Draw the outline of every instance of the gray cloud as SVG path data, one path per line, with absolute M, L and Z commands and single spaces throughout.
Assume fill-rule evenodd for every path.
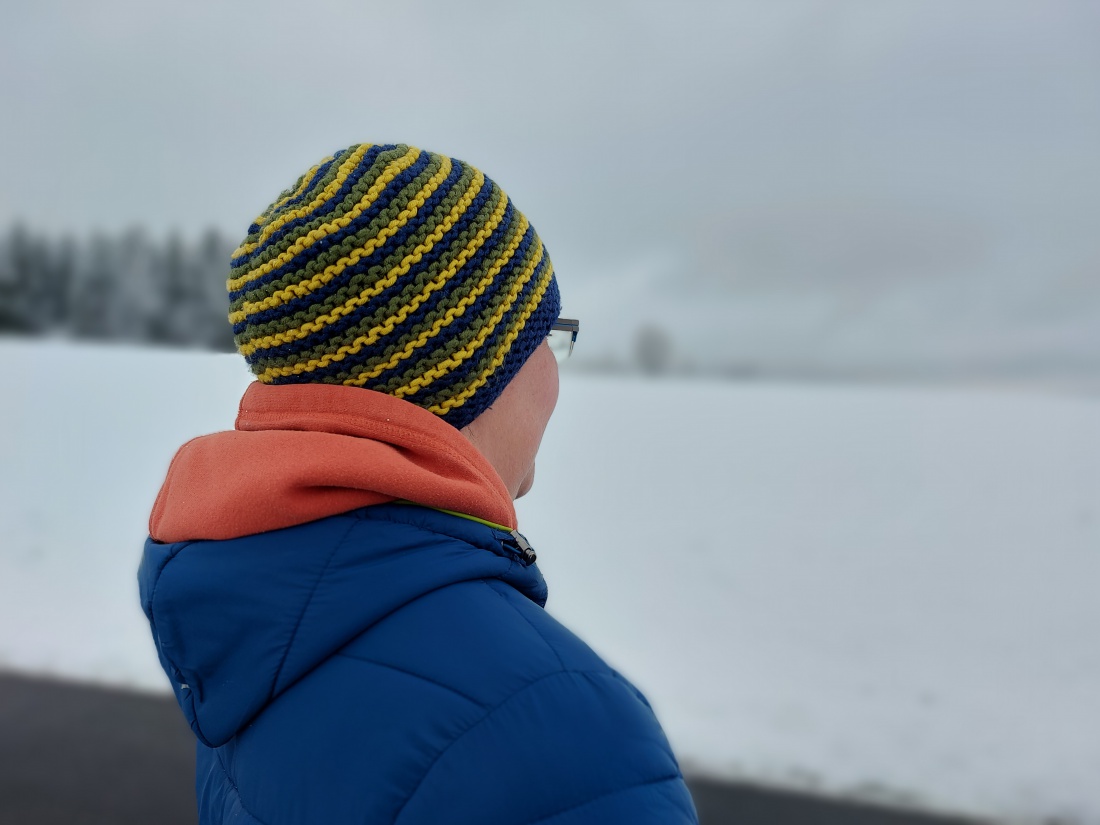
M 729 255 L 729 236 L 752 234 L 759 220 L 725 233 L 699 230 L 721 221 L 789 210 L 790 246 L 785 265 L 815 257 L 813 208 L 840 205 L 836 211 L 880 210 L 891 244 L 902 250 L 931 242 L 927 227 L 949 214 L 984 244 L 1025 243 L 1033 259 L 1089 257 L 1097 247 L 1084 227 L 1100 212 L 1100 62 L 1095 49 L 1100 20 L 1087 2 L 859 2 L 560 2 L 555 4 L 318 2 L 304 9 L 293 2 L 150 4 L 112 0 L 103 3 L 47 2 L 10 9 L 0 30 L 0 106 L 7 124 L 0 136 L 0 222 L 21 217 L 36 226 L 115 228 L 137 223 L 194 232 L 211 223 L 239 235 L 253 215 L 317 157 L 356 140 L 403 140 L 468 159 L 498 178 L 539 227 L 561 268 L 593 269 L 602 262 L 664 250 L 713 267 Z M 837 233 L 859 228 L 851 217 L 833 221 Z

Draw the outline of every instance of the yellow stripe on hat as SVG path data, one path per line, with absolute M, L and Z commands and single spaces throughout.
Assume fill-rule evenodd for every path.
M 353 209 L 343 215 L 312 230 L 298 240 L 280 255 L 257 268 L 227 281 L 227 288 L 232 292 L 286 264 L 302 251 L 337 229 L 345 227 L 369 206 L 395 177 L 414 163 L 421 151 L 411 147 L 405 155 L 388 165 L 380 176 Z M 230 316 L 231 323 L 238 323 Z M 330 185 L 336 183 L 335 179 Z
M 309 204 L 279 215 L 276 219 L 262 229 L 260 243 L 264 242 L 280 228 L 290 222 L 306 216 L 329 201 L 343 185 L 352 171 L 358 167 L 371 145 L 367 144 L 362 144 L 342 161 L 335 176 Z M 419 152 L 410 148 L 410 152 Z
M 444 157 L 436 174 L 431 177 L 401 212 L 375 236 L 369 239 L 363 246 L 356 249 L 307 281 L 290 285 L 257 302 L 245 302 L 240 309 L 229 314 L 230 323 L 236 324 L 256 313 L 271 309 L 297 297 L 305 297 L 324 286 L 348 267 L 369 256 L 413 218 L 424 203 L 450 173 L 451 163 L 449 158 Z M 334 229 L 347 228 L 374 199 L 369 192 L 362 201 L 345 215 L 309 234 L 323 230 L 325 236 Z
M 367 381 L 380 375 L 387 370 L 395 368 L 400 362 L 408 358 L 413 352 L 422 347 L 431 339 L 437 336 L 481 296 L 492 283 L 500 271 L 511 259 L 520 245 L 529 225 L 526 218 L 521 216 L 522 220 L 505 250 L 494 262 L 492 266 L 469 294 L 465 296 L 453 307 L 449 308 L 443 316 L 435 321 L 431 327 L 423 331 L 388 361 L 378 365 L 346 382 L 347 385 L 361 386 Z M 427 293 L 423 294 L 423 301 L 419 295 L 410 305 L 410 311 L 427 299 Z M 402 310 L 401 322 L 408 314 Z
M 259 227 L 264 226 L 272 217 L 277 210 L 290 201 L 299 196 L 311 185 L 319 169 L 334 158 L 332 156 L 328 156 L 307 171 L 302 177 L 294 191 L 290 192 L 267 208 L 264 213 L 257 217 L 252 223 Z M 244 242 L 230 255 L 231 259 L 235 259 L 256 249 L 259 244 Z
M 485 384 L 489 378 L 503 363 L 513 343 L 525 326 L 527 321 L 541 302 L 553 275 L 553 270 L 551 264 L 537 286 L 535 292 L 512 328 L 508 331 L 487 368 L 470 384 L 460 393 L 428 408 L 433 413 L 443 415 L 453 408 L 461 406 Z
M 522 275 L 514 281 L 505 299 L 486 323 L 478 331 L 474 339 L 447 359 L 413 379 L 410 383 L 394 390 L 391 394 L 399 398 L 412 395 L 459 366 L 479 349 L 493 332 L 505 313 L 509 311 L 541 262 L 544 254 L 543 246 L 539 238 L 536 251 Z
M 438 243 L 462 216 L 484 186 L 485 178 L 481 172 L 476 172 L 467 189 L 442 222 L 380 282 L 369 289 L 352 297 L 342 305 L 297 328 L 290 329 L 245 343 L 238 348 L 241 354 L 247 357 L 257 350 L 265 349 L 303 339 L 309 335 L 320 330 L 368 302 L 394 283 Z M 328 280 L 340 273 L 334 271 Z M 506 204 L 506 198 L 502 196 L 501 202 Z M 348 259 L 341 259 L 335 266 Z M 499 209 L 499 215 L 503 215 L 503 209 Z
M 300 196 L 312 183 L 319 169 L 334 158 L 332 156 L 328 156 L 307 171 L 299 184 L 293 191 L 270 206 L 266 212 L 255 221 L 256 224 L 262 227 L 278 209 L 282 208 L 287 203 Z
M 311 204 L 298 210 L 300 217 L 328 201 L 343 184 L 351 170 L 371 147 L 370 143 L 361 146 L 340 165 L 334 178 Z M 278 200 L 267 208 L 254 222 L 259 227 L 265 227 L 281 207 L 303 192 L 312 180 L 318 169 L 334 157 L 329 156 L 310 169 L 294 192 Z M 259 241 L 243 243 L 233 254 L 233 258 L 249 253 L 260 247 L 276 230 L 287 222 L 281 215 L 274 229 L 270 228 L 264 229 Z M 356 154 L 359 158 L 349 166 L 349 162 Z
M 261 382 L 270 383 L 277 377 L 284 377 L 313 371 L 357 353 L 365 346 L 369 346 L 394 329 L 392 325 L 377 327 L 348 345 L 341 346 L 334 352 L 326 353 L 320 358 L 287 366 L 269 368 L 256 375 Z M 452 277 L 477 251 L 495 230 L 506 210 L 508 200 L 502 191 L 497 208 L 485 226 L 481 227 L 467 245 L 429 285 L 430 291 L 436 290 Z M 393 285 L 401 274 L 409 268 L 406 264 L 414 256 L 410 255 L 385 277 L 362 295 L 368 300 Z

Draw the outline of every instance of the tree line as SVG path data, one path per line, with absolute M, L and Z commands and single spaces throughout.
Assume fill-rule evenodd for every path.
M 157 240 L 139 227 L 116 234 L 95 233 L 85 238 L 47 236 L 16 224 L 0 236 L 0 334 L 71 337 L 75 339 L 123 341 L 233 351 L 232 331 L 227 319 L 228 301 L 225 285 L 234 244 L 216 230 L 208 230 L 196 239 L 186 239 L 176 232 Z
M 213 228 L 189 241 L 176 232 L 158 240 L 139 227 L 113 235 L 98 233 L 82 239 L 48 236 L 16 224 L 0 236 L 0 335 L 48 336 L 198 348 L 229 352 L 236 351 L 228 318 L 228 298 L 225 285 L 234 244 Z M 586 359 L 590 368 L 612 371 L 635 369 L 653 375 L 686 370 L 665 330 L 649 323 L 638 328 L 625 360 Z

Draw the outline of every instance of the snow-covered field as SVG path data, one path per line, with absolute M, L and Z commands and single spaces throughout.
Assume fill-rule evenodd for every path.
M 687 768 L 699 772 L 1030 822 L 1100 822 L 1100 451 L 1100 399 L 1004 391 L 665 382 L 566 373 L 558 410 L 544 443 L 535 490 L 520 505 L 521 528 L 537 549 L 552 592 L 548 607 L 636 682 L 651 698 Z M 0 666 L 160 691 L 167 690 L 137 604 L 135 573 L 149 508 L 174 449 L 190 436 L 231 426 L 248 375 L 238 357 L 8 341 L 0 341 L 3 370 L 0 421 Z

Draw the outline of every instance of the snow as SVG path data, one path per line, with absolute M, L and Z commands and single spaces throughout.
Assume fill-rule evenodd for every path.
M 650 698 L 687 770 L 1025 822 L 1100 823 L 1100 649 L 1093 635 L 1100 619 L 1100 399 L 1004 390 L 646 381 L 565 371 L 557 413 L 543 443 L 535 490 L 519 504 L 521 528 L 537 550 L 552 593 L 548 608 L 633 680 Z M 168 690 L 137 602 L 135 575 L 149 509 L 175 447 L 194 435 L 230 427 L 249 375 L 237 356 L 3 340 L 0 349 L 6 367 L 0 409 L 0 666 L 155 691 Z
M 1100 403 L 1006 392 L 656 383 L 587 377 L 569 382 L 541 455 L 536 498 L 522 506 L 521 525 L 541 554 L 554 610 L 648 692 L 686 764 L 704 772 L 1019 819 L 1061 816 L 1068 821 L 1100 822 L 1100 650 L 1091 634 L 1100 619 L 1095 586 L 1100 576 Z

